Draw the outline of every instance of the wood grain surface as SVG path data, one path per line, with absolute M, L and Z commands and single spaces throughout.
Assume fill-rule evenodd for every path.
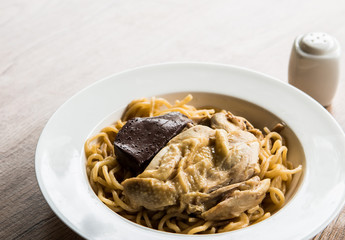
M 336 1 L 264 0 L 258 1 L 210 0 L 186 1 L 182 0 L 110 1 L 72 0 L 68 1 L 54 0 L 47 1 L 39 0 L 1 0 L 0 5 L 0 193 L 0 239 L 80 239 L 80 237 L 59 220 L 45 201 L 40 191 L 36 180 L 34 166 L 36 145 L 41 132 L 48 120 L 61 104 L 81 89 L 108 75 L 134 67 L 155 63 L 178 61 L 194 61 L 215 62 L 242 66 L 268 74 L 283 81 L 287 81 L 287 69 L 291 46 L 297 35 L 313 31 L 324 31 L 336 37 L 344 49 L 345 43 L 345 2 L 341 0 Z M 314 239 L 345 239 L 345 209 Z M 344 74 L 342 74 L 337 94 L 329 110 L 341 126 L 345 130 L 345 91 Z M 344 63 L 340 70 L 345 71 Z

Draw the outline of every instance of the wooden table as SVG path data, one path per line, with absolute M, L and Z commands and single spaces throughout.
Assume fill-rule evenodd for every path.
M 345 46 L 345 5 L 343 0 L 331 1 L 302 1 L 298 0 L 282 1 L 267 0 L 255 1 L 203 0 L 193 1 L 176 0 L 160 1 L 155 0 L 137 1 L 132 0 L 122 1 L 84 1 L 80 0 L 62 1 L 56 0 L 46 1 L 40 0 L 22 1 L 2 0 L 0 4 L 0 171 L 0 239 L 79 239 L 80 237 L 59 220 L 46 203 L 38 187 L 35 175 L 34 166 L 36 145 L 41 132 L 48 120 L 61 104 L 81 89 L 108 75 L 133 67 L 155 63 L 178 61 L 203 61 L 237 65 L 256 70 L 273 76 L 283 81 L 287 81 L 287 69 L 291 46 L 296 36 L 313 31 L 324 31 L 336 37 L 342 46 Z M 324 231 L 317 235 L 314 239 L 345 239 L 345 209 L 341 213 Z M 330 111 L 345 130 L 345 89 L 344 76 L 341 81 L 337 94 Z M 345 68 L 342 64 L 343 73 Z

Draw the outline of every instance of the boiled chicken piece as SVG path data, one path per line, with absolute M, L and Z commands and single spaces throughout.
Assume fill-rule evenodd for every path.
M 227 131 L 228 132 L 239 130 L 241 129 L 236 125 L 233 123 L 229 122 L 225 113 L 221 112 L 219 113 L 214 114 L 212 118 L 211 119 L 211 127 L 215 129 L 223 129 Z
M 241 130 L 238 126 L 228 121 L 225 113 L 216 113 L 211 119 L 211 126 L 216 129 L 216 146 L 215 150 L 219 153 L 224 152 L 218 156 L 226 156 L 225 158 L 217 161 L 218 165 L 221 169 L 225 169 L 230 170 L 230 175 L 231 177 L 230 182 L 233 183 L 243 181 L 251 177 L 254 173 L 259 171 L 259 167 L 257 163 L 258 159 L 260 145 L 257 139 L 254 135 L 249 132 Z M 227 132 L 225 135 L 224 131 L 219 130 L 223 129 Z
M 133 208 L 137 208 L 143 206 L 151 210 L 159 210 L 166 206 L 175 205 L 177 197 L 176 190 L 175 186 L 170 182 L 165 182 L 158 180 L 154 178 L 130 178 L 125 181 L 124 186 L 126 193 L 127 197 L 130 198 L 131 203 Z
M 265 196 L 270 186 L 270 179 L 265 179 L 261 181 L 258 176 L 256 176 L 240 184 L 235 184 L 234 188 L 224 187 L 225 192 L 219 191 L 219 189 L 217 194 L 210 194 L 210 199 L 211 201 L 215 199 L 220 196 L 224 195 L 222 201 L 211 208 L 205 212 L 200 215 L 207 220 L 225 220 L 231 218 L 238 217 L 241 213 L 254 207 L 261 203 Z
M 236 116 L 229 112 L 228 112 L 223 111 L 218 113 L 214 114 L 211 120 L 211 124 L 212 128 L 218 128 L 224 129 L 229 132 L 231 131 L 240 129 L 241 130 L 249 130 L 254 128 L 246 119 L 242 117 Z
M 239 204 L 239 211 L 243 212 L 246 207 L 241 206 L 237 199 L 247 200 L 247 193 L 238 194 L 245 188 L 242 186 L 253 186 L 249 183 L 242 183 L 257 173 L 258 167 L 259 143 L 255 136 L 248 132 L 227 121 L 225 113 L 218 113 L 211 120 L 211 127 L 199 125 L 190 128 L 175 136 L 153 159 L 146 169 L 136 177 L 128 179 L 123 182 L 125 198 L 127 202 L 134 207 L 142 206 L 150 210 L 157 210 L 169 206 L 183 206 L 190 213 L 194 213 L 198 215 L 205 214 L 205 218 L 219 218 L 218 209 L 228 207 L 228 212 L 233 212 L 228 216 L 234 216 L 238 213 L 234 210 L 234 203 Z M 260 187 L 252 187 L 251 196 L 256 195 L 254 203 L 261 199 L 261 191 L 255 191 Z M 219 197 L 225 195 L 234 200 L 227 202 Z M 215 194 L 226 190 L 235 195 L 223 194 Z M 229 188 L 236 190 L 230 192 Z M 210 197 L 218 200 L 213 201 Z M 220 219 L 225 218 L 220 215 Z

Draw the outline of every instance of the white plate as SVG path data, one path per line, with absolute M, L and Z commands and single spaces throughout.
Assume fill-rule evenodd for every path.
M 46 200 L 55 213 L 72 229 L 87 239 L 132 239 L 137 238 L 141 240 L 168 239 L 209 239 L 211 235 L 191 236 L 165 233 L 139 226 L 121 217 L 109 209 L 99 200 L 91 189 L 86 177 L 83 147 L 85 140 L 104 125 L 117 120 L 123 108 L 133 99 L 171 93 L 192 92 L 207 92 L 211 95 L 218 94 L 224 106 L 232 106 L 231 100 L 249 106 L 249 112 L 255 113 L 255 106 L 259 109 L 256 118 L 261 119 L 270 116 L 270 120 L 281 119 L 297 137 L 301 145 L 306 160 L 300 160 L 303 164 L 303 174 L 296 186 L 297 192 L 291 195 L 288 204 L 267 220 L 246 228 L 226 233 L 212 235 L 212 239 L 309 239 L 323 229 L 340 211 L 344 203 L 345 195 L 345 138 L 342 129 L 325 109 L 315 101 L 290 85 L 262 74 L 236 67 L 217 64 L 195 63 L 171 63 L 143 67 L 120 73 L 100 81 L 81 91 L 59 108 L 46 125 L 39 140 L 36 152 L 36 173 L 39 185 Z

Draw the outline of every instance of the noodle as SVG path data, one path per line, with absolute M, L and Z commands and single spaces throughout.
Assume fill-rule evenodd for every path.
M 285 192 L 292 179 L 292 175 L 300 171 L 303 167 L 292 168 L 292 163 L 287 160 L 287 147 L 283 145 L 284 140 L 278 132 L 272 132 L 265 128 L 263 133 L 259 130 L 254 128 L 247 120 L 239 117 L 238 125 L 255 135 L 260 142 L 259 163 L 260 168 L 257 175 L 262 179 L 271 178 L 271 183 L 263 203 L 242 213 L 239 217 L 228 220 L 216 221 L 207 221 L 201 218 L 188 215 L 184 210 L 184 206 L 174 207 L 169 207 L 163 211 L 151 211 L 143 208 L 135 209 L 128 205 L 124 199 L 122 181 L 131 177 L 131 173 L 125 169 L 117 162 L 112 143 L 115 137 L 126 121 L 134 117 L 149 117 L 162 115 L 174 111 L 180 112 L 196 122 L 206 117 L 210 118 L 215 113 L 215 109 L 199 109 L 187 104 L 193 97 L 189 95 L 183 99 L 172 104 L 162 98 L 141 99 L 132 101 L 128 106 L 122 118 L 112 125 L 104 128 L 97 134 L 86 141 L 84 147 L 87 160 L 86 164 L 87 172 L 91 186 L 101 201 L 114 211 L 128 219 L 142 225 L 163 231 L 190 234 L 204 233 L 204 234 L 224 232 L 242 228 L 261 221 L 271 216 L 271 211 L 275 211 L 283 206 L 285 202 Z M 198 148 L 198 142 L 191 139 L 187 151 L 191 152 L 179 161 L 178 168 L 183 168 L 187 158 L 193 158 Z M 177 176 L 184 191 L 188 191 L 186 176 L 180 171 Z M 235 116 L 229 113 L 230 118 Z

